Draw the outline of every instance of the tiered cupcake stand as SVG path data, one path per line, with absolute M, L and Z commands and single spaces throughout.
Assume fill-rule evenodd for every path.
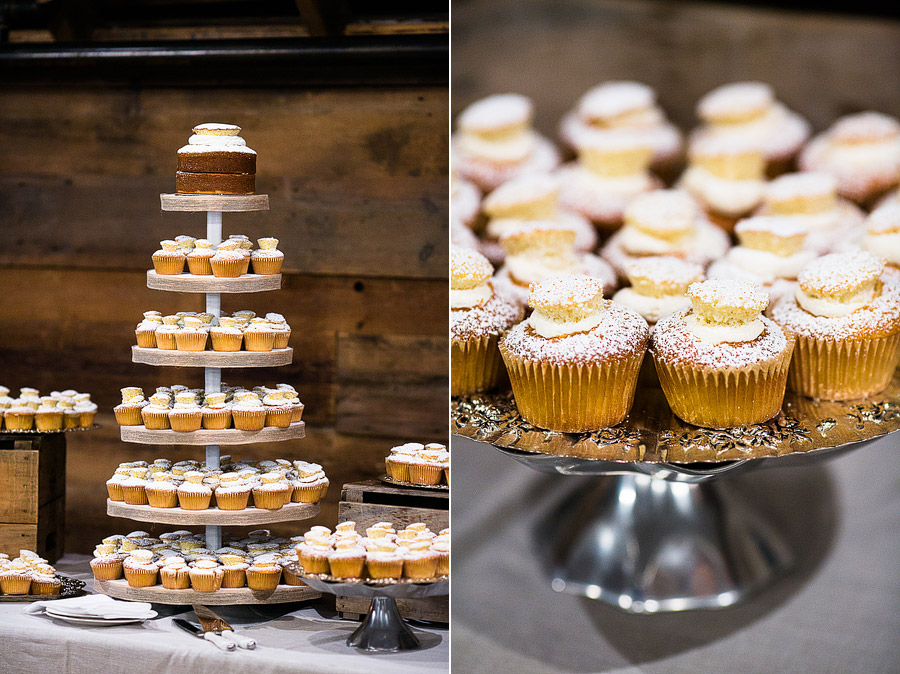
M 511 393 L 482 394 L 452 399 L 452 432 L 488 445 L 537 471 L 560 475 L 594 476 L 587 488 L 572 494 L 543 517 L 536 525 L 534 549 L 554 590 L 600 600 L 635 614 L 730 606 L 767 586 L 796 564 L 782 527 L 745 500 L 731 478 L 750 469 L 801 466 L 858 448 L 900 428 L 900 376 L 896 373 L 888 389 L 866 400 L 821 403 L 788 391 L 780 415 L 766 423 L 723 430 L 702 429 L 684 423 L 671 413 L 660 388 L 638 388 L 632 411 L 619 426 L 587 433 L 557 433 L 533 427 L 519 415 Z M 790 493 L 775 498 L 792 499 Z
M 313 518 L 319 511 L 319 504 L 290 503 L 278 511 L 250 508 L 240 511 L 226 511 L 213 508 L 200 511 L 133 505 L 107 500 L 107 515 L 145 522 L 170 524 L 182 527 L 205 526 L 207 548 L 214 550 L 222 547 L 222 526 L 250 526 Z M 131 588 L 125 580 L 95 581 L 95 590 L 120 599 L 168 604 L 205 604 L 212 605 L 265 604 L 302 601 L 321 597 L 320 593 L 307 586 L 280 585 L 272 592 L 254 591 L 248 588 L 222 589 L 215 592 L 197 592 L 193 590 L 168 590 L 160 585 L 143 588 Z M 305 424 L 301 421 L 284 428 L 267 427 L 257 432 L 233 429 L 180 432 L 169 430 L 149 430 L 142 426 L 120 426 L 122 441 L 142 444 L 205 446 L 207 468 L 220 468 L 220 446 L 282 441 L 305 437 Z M 157 366 L 204 367 L 206 393 L 220 392 L 222 368 L 274 367 L 291 363 L 292 349 L 288 348 L 265 352 L 194 352 L 162 351 L 133 347 L 133 362 Z M 222 278 L 184 274 L 176 276 L 158 275 L 150 269 L 147 274 L 148 288 L 173 292 L 204 293 L 206 297 L 206 312 L 220 316 L 222 293 L 245 293 L 278 290 L 281 286 L 281 275 L 246 274 L 238 278 Z M 268 210 L 268 195 L 229 196 L 207 195 L 161 194 L 162 211 L 206 212 L 207 225 L 206 238 L 216 245 L 222 241 L 222 213 Z

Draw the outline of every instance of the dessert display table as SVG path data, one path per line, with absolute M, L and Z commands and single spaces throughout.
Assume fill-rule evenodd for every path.
M 447 628 L 414 626 L 414 631 L 423 647 L 418 650 L 372 657 L 345 646 L 345 639 L 360 626 L 358 622 L 337 620 L 327 607 L 327 599 L 310 604 L 294 604 L 238 606 L 217 606 L 213 609 L 244 636 L 254 639 L 259 644 L 255 650 L 224 653 L 208 643 L 187 634 L 172 624 L 172 618 L 181 617 L 197 622 L 189 606 L 154 606 L 160 616 L 140 624 L 102 627 L 81 627 L 46 617 L 23 614 L 27 604 L 0 604 L 0 639 L 17 647 L 0 649 L 0 672 L 57 671 L 62 661 L 70 674 L 95 674 L 99 662 L 135 662 L 148 672 L 168 672 L 177 661 L 179 670 L 199 674 L 243 674 L 251 670 L 273 674 L 332 674 L 336 672 L 367 674 L 419 674 L 446 673 L 449 654 L 449 636 Z M 61 572 L 88 581 L 87 590 L 93 591 L 88 555 L 66 555 L 57 566 Z

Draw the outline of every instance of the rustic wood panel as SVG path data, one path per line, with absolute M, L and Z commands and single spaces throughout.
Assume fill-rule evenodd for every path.
M 66 516 L 64 499 L 59 497 L 38 509 L 36 524 L 14 523 L 0 523 L 0 551 L 13 557 L 17 555 L 20 549 L 26 549 L 31 550 L 48 559 L 51 563 L 57 560 L 63 553 L 63 548 Z
M 431 597 L 420 599 L 397 599 L 396 602 L 401 615 L 404 619 L 449 623 L 449 597 Z M 337 596 L 336 601 L 336 610 L 340 611 L 345 619 L 357 619 L 367 614 L 372 599 L 361 597 L 345 597 Z
M 341 432 L 388 434 L 395 428 L 401 428 L 405 434 L 417 434 L 447 440 L 446 410 L 449 393 L 447 376 L 448 354 L 446 337 L 340 334 L 338 338 L 336 410 L 337 428 Z M 387 369 L 393 373 L 389 379 L 382 375 Z M 446 315 L 440 322 L 446 325 Z
M 97 90 L 6 87 L 0 113 L 0 205 L 5 245 L 0 248 L 0 264 L 57 265 L 143 269 L 158 240 L 180 233 L 202 233 L 202 215 L 159 213 L 158 194 L 173 190 L 176 150 L 187 141 L 191 127 L 199 122 L 227 118 L 242 124 L 244 137 L 259 154 L 257 192 L 270 194 L 269 213 L 230 214 L 225 219 L 225 231 L 278 237 L 286 254 L 285 270 L 294 271 L 400 277 L 445 278 L 447 259 L 447 91 L 440 88 L 308 90 L 199 90 L 195 89 Z
M 35 449 L 12 449 L 0 451 L 0 502 L 0 523 L 36 524 L 38 507 L 38 481 L 39 455 Z
M 376 481 L 369 480 L 345 485 L 342 492 L 338 513 L 338 521 L 355 521 L 359 532 L 379 521 L 392 521 L 398 529 L 416 522 L 424 522 L 431 530 L 436 532 L 449 527 L 449 499 L 446 493 L 388 487 Z
M 19 550 L 24 549 L 36 550 L 37 532 L 37 524 L 0 524 L 0 553 L 4 553 L 14 557 L 18 554 Z

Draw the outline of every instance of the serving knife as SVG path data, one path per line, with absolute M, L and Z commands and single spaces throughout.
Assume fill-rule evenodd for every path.
M 207 640 L 221 650 L 226 651 L 235 651 L 235 644 L 228 640 L 212 632 L 206 632 L 200 627 L 180 618 L 177 618 L 172 621 L 179 628 L 199 638 Z
M 214 632 L 241 648 L 249 650 L 255 649 L 257 645 L 255 640 L 235 634 L 230 624 L 213 611 L 207 607 L 202 605 L 191 605 L 198 618 L 203 629 L 208 632 Z

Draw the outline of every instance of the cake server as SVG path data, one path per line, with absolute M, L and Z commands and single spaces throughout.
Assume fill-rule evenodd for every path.
M 199 638 L 207 640 L 221 650 L 226 651 L 235 651 L 235 644 L 212 632 L 205 632 L 202 628 L 191 623 L 181 618 L 177 618 L 172 621 L 179 628 Z
M 236 645 L 241 648 L 250 650 L 255 649 L 257 644 L 253 639 L 237 635 L 226 621 L 213 611 L 205 606 L 199 605 L 193 605 L 192 607 L 200 622 L 204 630 L 208 632 L 215 632 Z

